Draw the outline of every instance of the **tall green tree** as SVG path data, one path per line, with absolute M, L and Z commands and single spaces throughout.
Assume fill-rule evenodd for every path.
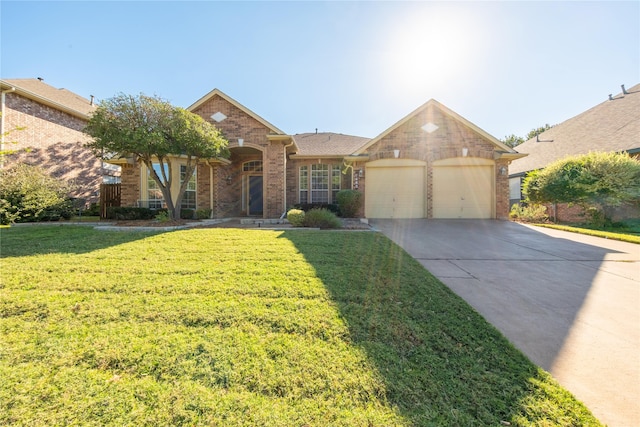
M 526 136 L 524 139 L 526 141 L 536 137 L 538 135 L 546 131 L 547 130 L 551 129 L 552 126 L 548 125 L 550 124 L 545 124 L 544 126 L 532 129 Z
M 228 142 L 217 128 L 200 117 L 186 110 L 172 105 L 167 101 L 155 96 L 120 94 L 100 103 L 90 119 L 84 131 L 94 139 L 86 145 L 99 157 L 106 158 L 133 156 L 146 165 L 152 178 L 160 189 L 172 218 L 176 220 L 179 216 L 179 207 L 185 192 L 188 182 L 201 159 L 229 157 Z M 175 198 L 171 195 L 172 182 L 175 175 L 172 169 L 177 155 L 186 160 L 186 172 Z M 154 168 L 153 164 L 159 164 L 160 168 Z
M 593 152 L 585 155 L 568 157 L 557 161 L 549 165 L 544 169 L 529 173 L 523 183 L 523 192 L 530 203 L 573 203 L 602 212 L 604 219 L 610 219 L 611 208 L 627 203 L 640 200 L 640 161 L 631 157 L 626 153 L 611 153 Z
M 525 139 L 514 134 L 513 134 L 506 136 L 502 141 L 504 144 L 512 148 L 525 142 Z

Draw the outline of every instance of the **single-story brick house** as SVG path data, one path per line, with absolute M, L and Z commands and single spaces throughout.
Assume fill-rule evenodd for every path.
M 89 138 L 82 132 L 96 106 L 93 102 L 66 89 L 60 89 L 50 86 L 40 79 L 4 79 L 0 81 L 1 97 L 1 116 L 2 149 L 17 150 L 4 158 L 1 166 L 7 168 L 16 163 L 26 163 L 43 167 L 51 176 L 73 183 L 76 187 L 70 196 L 84 199 L 88 202 L 98 202 L 100 185 L 104 181 L 118 182 L 119 168 L 100 161 L 84 145 Z
M 182 208 L 211 209 L 214 218 L 249 216 L 276 219 L 296 204 L 334 203 L 336 192 L 342 189 L 357 189 L 365 194 L 364 217 L 373 218 L 507 218 L 509 209 L 508 166 L 511 161 L 523 156 L 435 100 L 430 100 L 373 139 L 334 133 L 312 133 L 289 135 L 216 88 L 187 109 L 219 127 L 228 140 L 231 156 L 228 160 L 203 161 L 198 167 Z M 161 206 L 161 199 L 145 166 L 134 159 L 113 159 L 114 163 L 122 165 L 121 206 Z
M 554 162 L 569 156 L 587 154 L 591 152 L 627 152 L 633 157 L 640 158 L 640 83 L 628 89 L 623 88 L 623 92 L 613 95 L 603 102 L 578 115 L 552 127 L 548 130 L 516 147 L 519 152 L 527 154 L 524 158 L 515 160 L 510 167 L 510 204 L 520 203 L 522 196 L 522 181 L 529 171 L 541 169 Z M 570 220 L 577 219 L 575 214 L 582 214 L 582 210 L 578 207 L 571 208 L 561 204 L 557 213 L 558 220 Z M 627 213 L 620 211 L 621 217 L 637 216 L 640 212 L 636 209 L 632 209 Z

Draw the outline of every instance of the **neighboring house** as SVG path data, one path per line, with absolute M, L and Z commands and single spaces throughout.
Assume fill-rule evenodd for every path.
M 87 203 L 99 201 L 100 184 L 104 182 L 118 182 L 119 168 L 100 161 L 83 144 L 89 139 L 82 131 L 95 107 L 93 102 L 65 89 L 59 89 L 46 84 L 40 79 L 0 79 L 1 97 L 1 109 L 2 149 L 17 150 L 14 154 L 7 155 L 2 165 L 5 168 L 17 163 L 27 163 L 42 167 L 52 176 L 72 183 L 76 189 L 69 195 L 73 197 L 85 199 Z
M 557 160 L 573 155 L 580 155 L 592 152 L 626 152 L 633 156 L 640 156 L 640 83 L 628 89 L 624 89 L 623 93 L 618 94 L 588 110 L 574 117 L 552 127 L 548 130 L 516 147 L 519 152 L 528 154 L 528 156 L 514 161 L 510 168 L 510 194 L 511 204 L 519 203 L 522 197 L 521 190 L 522 181 L 528 172 L 541 169 Z
M 278 218 L 296 204 L 335 204 L 336 193 L 343 189 L 358 189 L 365 194 L 364 216 L 374 218 L 507 218 L 509 209 L 508 166 L 511 161 L 523 156 L 435 100 L 429 101 L 373 139 L 334 133 L 310 133 L 289 135 L 215 88 L 187 109 L 199 115 L 219 128 L 228 140 L 231 157 L 227 160 L 201 161 L 181 208 L 211 209 L 214 218 L 249 216 L 264 218 Z M 131 158 L 111 160 L 115 164 L 122 165 L 121 206 L 162 206 L 161 197 L 143 164 Z M 175 157 L 176 166 L 185 160 Z M 174 173 L 180 173 L 181 167 L 173 167 Z M 179 179 L 174 179 L 176 187 L 180 185 Z

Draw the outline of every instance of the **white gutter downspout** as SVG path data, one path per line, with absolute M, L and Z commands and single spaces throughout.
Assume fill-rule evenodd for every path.
M 287 171 L 286 166 L 287 168 L 287 156 L 286 152 L 288 147 L 290 147 L 294 144 L 294 140 L 292 139 L 291 138 L 291 142 L 283 147 L 284 153 L 284 169 L 283 174 L 284 184 L 283 205 L 284 203 L 283 210 L 283 214 L 282 214 L 280 219 L 282 219 L 286 216 L 287 210 Z
M 0 120 L 0 152 L 3 152 L 5 148 L 5 115 L 6 93 L 14 92 L 17 89 L 13 86 L 8 89 L 1 91 L 1 95 Z M 4 156 L 0 156 L 0 169 L 3 169 L 4 165 Z

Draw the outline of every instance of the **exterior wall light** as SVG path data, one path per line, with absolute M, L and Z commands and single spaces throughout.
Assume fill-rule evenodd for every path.
M 393 149 L 394 157 L 397 158 L 398 158 L 400 153 L 400 150 L 396 149 L 394 151 Z
M 462 155 L 463 157 L 467 157 L 468 153 L 468 148 L 464 147 L 466 148 L 462 148 Z
M 243 138 L 239 138 L 238 141 L 238 143 L 239 147 L 243 147 L 244 141 L 244 139 Z
M 505 166 L 501 166 L 499 169 L 499 173 L 501 176 L 505 176 L 507 173 L 507 167 Z
M 227 185 L 231 185 L 232 179 L 231 175 L 227 176 L 225 180 L 226 180 Z

